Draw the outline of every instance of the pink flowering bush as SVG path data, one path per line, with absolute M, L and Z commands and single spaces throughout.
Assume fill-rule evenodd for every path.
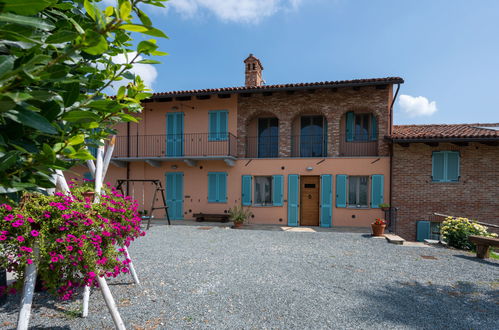
M 127 273 L 130 260 L 126 254 L 123 246 L 129 246 L 132 241 L 145 234 L 140 228 L 140 218 L 137 211 L 138 204 L 109 186 L 104 186 L 99 203 L 94 204 L 92 199 L 82 194 L 93 189 L 93 182 L 78 183 L 70 180 L 71 195 L 56 193 L 53 197 L 37 193 L 26 193 L 17 207 L 6 204 L 0 205 L 0 266 L 16 273 L 18 279 L 12 288 L 7 288 L 11 292 L 22 287 L 26 264 L 37 263 L 38 277 L 46 288 L 65 299 L 70 299 L 77 288 L 87 285 L 96 286 L 96 276 L 115 277 L 121 273 Z M 39 258 L 35 256 L 35 248 L 39 248 Z

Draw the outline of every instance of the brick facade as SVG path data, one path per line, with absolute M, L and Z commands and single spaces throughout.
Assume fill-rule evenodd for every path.
M 251 120 L 263 116 L 273 115 L 279 119 L 279 157 L 289 157 L 291 153 L 291 146 L 292 124 L 300 115 L 308 115 L 312 114 L 322 115 L 326 118 L 328 125 L 328 156 L 339 156 L 341 130 L 340 123 L 346 112 L 351 111 L 366 113 L 372 113 L 376 116 L 378 129 L 378 156 L 389 156 L 389 143 L 382 138 L 390 133 L 390 105 L 392 94 L 392 86 L 388 85 L 383 89 L 370 86 L 355 88 L 348 87 L 340 88 L 302 90 L 289 92 L 285 91 L 269 93 L 255 93 L 244 96 L 238 95 L 238 116 L 237 120 L 238 156 L 245 158 L 246 138 L 248 134 L 248 126 Z
M 409 240 L 416 240 L 416 221 L 429 219 L 430 215 L 434 212 L 458 216 L 468 217 L 480 221 L 499 225 L 499 165 L 499 146 L 495 146 L 478 143 L 471 143 L 467 146 L 459 146 L 448 143 L 441 143 L 437 146 L 433 147 L 423 143 L 412 143 L 405 147 L 394 143 L 392 176 L 393 180 L 392 195 L 392 206 L 397 207 L 398 211 L 396 230 L 397 234 Z M 454 150 L 460 152 L 460 177 L 459 182 L 432 182 L 432 151 Z

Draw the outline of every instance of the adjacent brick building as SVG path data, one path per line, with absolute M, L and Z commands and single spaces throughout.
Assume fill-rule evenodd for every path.
M 439 220 L 432 215 L 436 213 L 466 217 L 487 223 L 499 225 L 499 165 L 499 124 L 461 124 L 457 125 L 418 125 L 394 126 L 393 134 L 388 139 L 393 142 L 392 171 L 392 206 L 398 208 L 395 232 L 408 240 L 415 240 L 417 229 L 416 222 L 422 220 Z

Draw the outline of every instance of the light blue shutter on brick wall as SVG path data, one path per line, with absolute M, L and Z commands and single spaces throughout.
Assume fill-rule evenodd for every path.
M 321 227 L 331 227 L 332 213 L 332 175 L 321 175 L 321 190 L 320 224 Z
M 346 141 L 350 142 L 353 141 L 354 134 L 355 116 L 353 112 L 347 112 L 346 115 Z
M 276 206 L 282 206 L 283 204 L 283 175 L 274 175 L 273 178 L 273 205 Z
M 370 139 L 373 141 L 376 141 L 377 139 L 377 122 L 376 118 L 374 114 L 371 114 L 371 135 Z
M 371 208 L 377 208 L 381 207 L 378 205 L 383 204 L 384 196 L 384 175 L 372 175 L 371 190 Z
M 288 226 L 298 226 L 299 192 L 299 176 L 295 174 L 289 174 L 288 177 Z
M 426 239 L 429 239 L 430 237 L 430 225 L 431 227 L 430 221 L 417 221 L 417 241 L 422 242 Z
M 459 152 L 455 151 L 447 151 L 446 154 L 447 157 L 446 162 L 446 167 L 447 181 L 458 181 L 459 179 Z
M 438 152 L 433 152 L 432 157 L 432 180 L 435 181 L 444 181 L 445 179 L 444 169 L 445 165 L 444 166 L 445 158 L 445 153 L 440 151 Z
M 242 196 L 241 198 L 243 207 L 244 206 L 250 206 L 252 203 L 252 198 L 251 200 L 252 194 L 252 176 L 250 175 L 243 175 L 242 178 Z
M 347 175 L 336 175 L 336 207 L 341 208 L 345 208 L 346 206 L 346 191 Z

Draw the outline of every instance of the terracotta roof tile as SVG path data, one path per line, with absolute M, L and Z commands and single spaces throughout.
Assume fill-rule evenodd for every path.
M 230 93 L 253 92 L 265 91 L 279 89 L 296 89 L 310 87 L 310 88 L 317 87 L 324 87 L 322 88 L 333 87 L 360 86 L 365 85 L 393 84 L 404 83 L 403 79 L 399 77 L 386 77 L 384 78 L 360 79 L 351 80 L 331 81 L 304 83 L 277 84 L 275 85 L 251 86 L 228 87 L 208 89 L 186 90 L 153 93 L 153 97 L 164 96 L 193 95 L 191 94 L 205 94 L 225 92 Z
M 499 123 L 490 123 L 482 124 L 478 123 L 476 124 L 443 124 L 421 125 L 394 125 L 392 135 L 388 137 L 393 140 L 427 140 L 450 139 L 499 139 Z

